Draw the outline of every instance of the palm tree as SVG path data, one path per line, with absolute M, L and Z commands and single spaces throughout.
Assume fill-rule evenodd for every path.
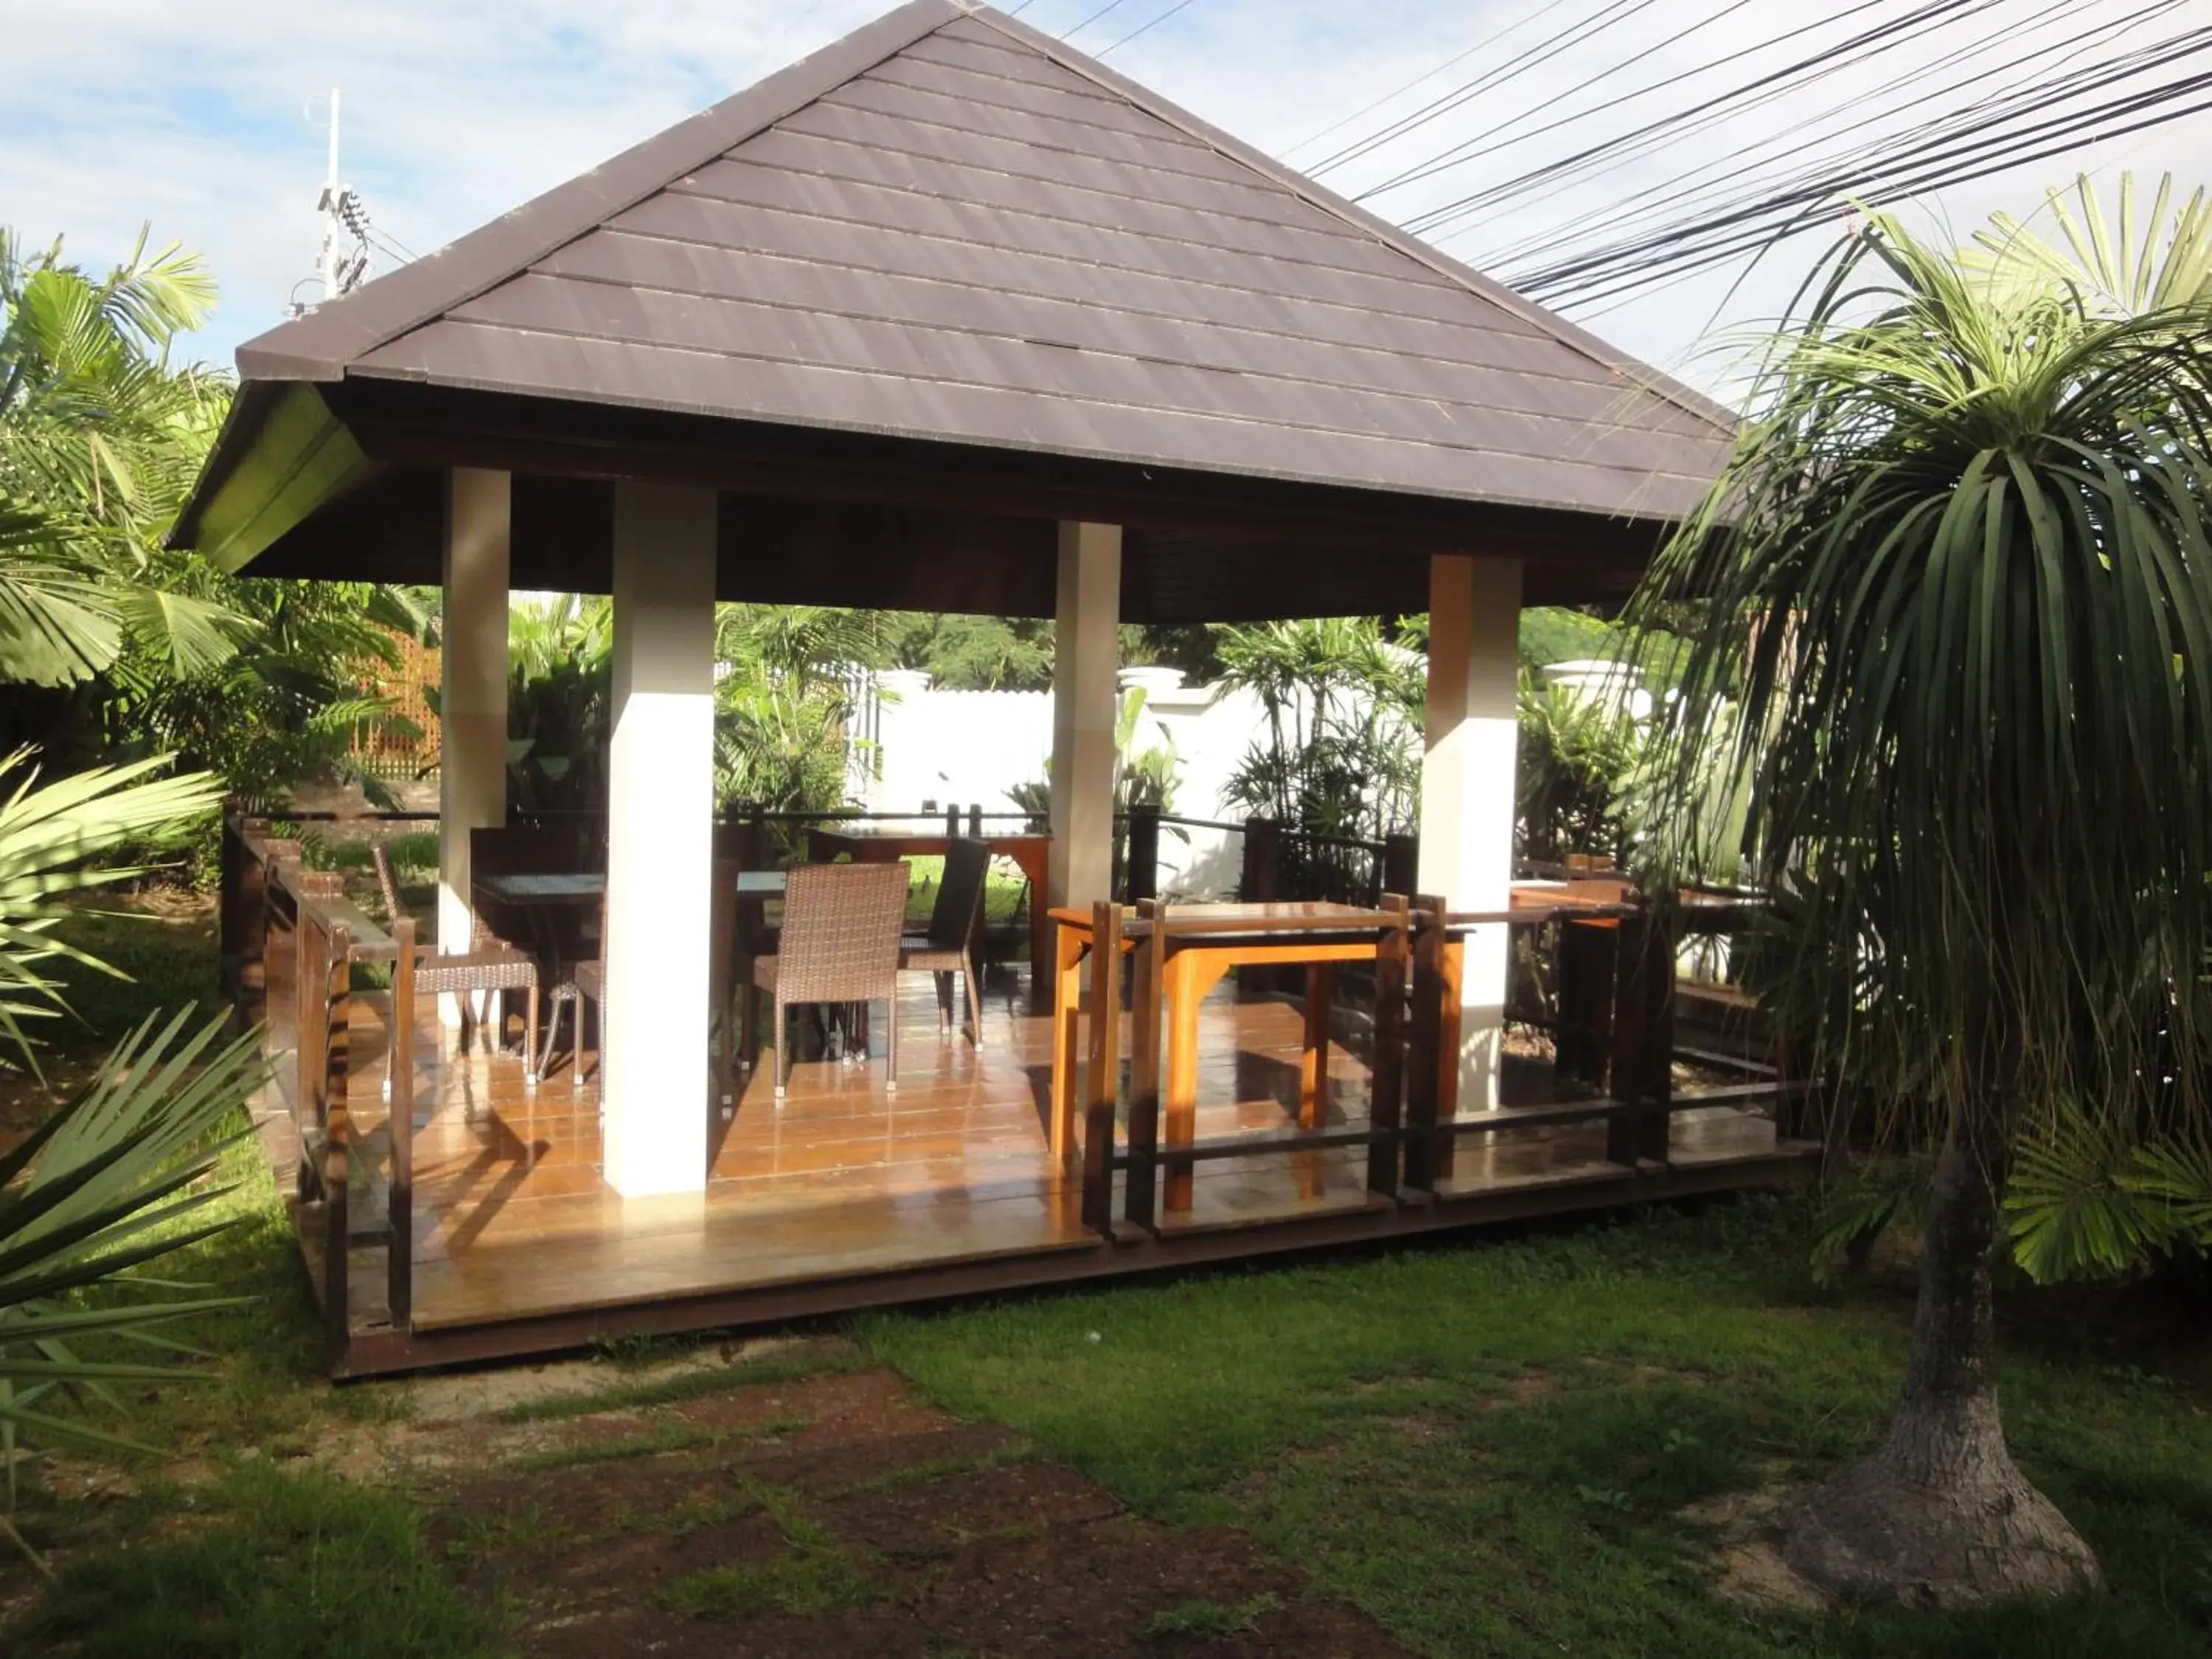
M 228 382 L 199 366 L 173 369 L 167 357 L 174 338 L 205 321 L 216 296 L 214 283 L 198 258 L 174 246 L 149 254 L 143 230 L 130 257 L 100 278 L 64 259 L 61 241 L 27 255 L 13 233 L 0 227 L 0 678 L 65 685 L 111 667 L 129 641 L 181 676 L 222 663 L 250 626 L 228 608 L 178 580 L 191 560 L 161 545 L 228 402 Z
M 2201 370 L 2208 313 L 2202 292 L 2123 310 L 2094 302 L 2079 283 L 1991 279 L 1877 216 L 1828 256 L 1765 367 L 1737 452 L 1702 509 L 1655 562 L 1632 614 L 1691 633 L 1678 717 L 1659 739 L 1675 803 L 1694 826 L 1672 843 L 1696 847 L 1715 765 L 1741 769 L 1749 791 L 1738 841 L 1747 876 L 1808 912 L 1792 972 L 1819 988 L 1814 1057 L 1915 1119 L 1938 1149 L 1921 1251 L 1919 1300 L 1900 1401 L 1886 1443 L 1812 1495 L 1789 1525 L 1785 1556 L 1805 1576 L 1838 1592 L 1959 1602 L 2083 1585 L 2097 1572 L 2087 1545 L 2012 1462 L 1997 1413 L 1990 1273 L 2002 1241 L 2000 1200 L 2021 1132 L 2076 1105 L 2108 1120 L 2203 1124 L 2203 950 L 2212 847 L 2212 395 Z M 2148 988 L 2165 997 L 2174 1084 L 2160 1088 L 2156 1034 L 2140 1017 Z
M 108 1385 L 195 1377 L 167 1358 L 193 1352 L 167 1334 L 173 1323 L 232 1300 L 149 1297 L 130 1273 L 231 1224 L 211 1208 L 222 1192 L 207 1186 L 239 1108 L 263 1074 L 258 1033 L 225 1041 L 221 1014 L 191 1029 L 189 1008 L 127 1035 L 84 1091 L 0 1157 L 0 1536 L 29 1551 L 10 1519 L 23 1438 L 128 1447 L 131 1442 L 85 1420 L 81 1407 L 93 1401 L 127 1412 Z M 204 775 L 154 776 L 166 761 L 93 770 L 41 785 L 26 753 L 0 757 L 0 1062 L 38 1063 L 25 1019 L 68 1012 L 53 965 L 64 959 L 104 972 L 116 972 L 56 936 L 59 896 L 141 873 L 100 861 L 128 848 L 179 836 L 219 802 L 216 781 Z M 120 1285 L 125 1294 L 82 1302 L 81 1291 Z

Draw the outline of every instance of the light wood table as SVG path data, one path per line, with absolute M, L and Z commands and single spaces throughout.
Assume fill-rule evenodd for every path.
M 1196 1137 L 1199 1006 L 1225 974 L 1234 968 L 1261 965 L 1302 965 L 1306 975 L 1299 1112 L 1301 1127 L 1322 1127 L 1327 1103 L 1329 1016 L 1338 963 L 1376 961 L 1380 931 L 1395 924 L 1389 913 L 1328 902 L 1176 904 L 1168 913 L 1159 994 L 1163 1008 L 1138 1010 L 1138 1018 L 1159 1019 L 1164 1048 L 1164 1150 L 1188 1147 Z M 1074 1148 L 1076 1036 L 1084 963 L 1093 945 L 1094 923 L 1090 911 L 1064 907 L 1049 912 L 1055 929 L 1051 1150 L 1065 1161 Z M 1171 1211 L 1190 1206 L 1192 1171 L 1188 1163 L 1168 1171 L 1164 1206 Z M 1134 918 L 1124 925 L 1124 950 L 1148 939 L 1151 924 Z M 1093 1009 L 1093 1018 L 1116 1018 L 1118 1009 Z

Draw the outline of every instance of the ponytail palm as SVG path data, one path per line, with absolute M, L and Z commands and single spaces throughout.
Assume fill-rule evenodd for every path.
M 2000 1240 L 1999 1200 L 2021 1127 L 2078 1105 L 2110 1121 L 2195 1133 L 2202 1118 L 2207 877 L 2212 877 L 2212 398 L 2203 368 L 2209 313 L 2201 297 L 2118 311 L 2054 275 L 1994 283 L 1879 217 L 1830 257 L 1765 370 L 1739 449 L 1702 512 L 1662 554 L 1637 602 L 1645 618 L 1695 619 L 1679 712 L 1659 763 L 1681 811 L 1694 820 L 1717 758 L 1747 778 L 1749 809 L 1739 832 L 1747 875 L 1812 911 L 1792 972 L 1820 1010 L 1816 1058 L 1910 1114 L 1941 1148 L 1923 1243 L 1919 1304 L 1900 1409 L 1885 1446 L 1812 1498 L 1792 1528 L 1788 1559 L 1832 1589 L 1958 1601 L 2081 1584 L 2096 1571 L 2087 1546 L 2011 1462 L 1996 1409 L 1990 1273 Z M 2169 1049 L 2142 1013 L 2147 1002 L 2168 1008 Z

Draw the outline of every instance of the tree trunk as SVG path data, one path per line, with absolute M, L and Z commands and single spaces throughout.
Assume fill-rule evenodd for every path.
M 2060 1594 L 2096 1583 L 2099 1569 L 2090 1549 L 2057 1510 L 2020 1474 L 2004 1442 L 1996 1389 L 1991 1270 L 2001 1241 L 1999 1207 L 2008 1156 L 2002 1104 L 1987 1097 L 1960 1110 L 1941 1157 L 1927 1218 L 1913 1336 L 1900 1403 L 1884 1447 L 1814 1492 L 1785 1527 L 1784 1560 L 1803 1577 L 1837 1596 L 1951 1608 L 2021 1595 Z

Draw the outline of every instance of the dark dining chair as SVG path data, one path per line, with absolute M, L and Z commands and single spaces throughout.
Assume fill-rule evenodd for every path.
M 521 991 L 526 1000 L 524 1062 L 526 1084 L 535 1086 L 543 1067 L 538 1055 L 539 975 L 536 957 L 497 939 L 474 903 L 470 904 L 471 944 L 465 953 L 442 953 L 434 945 L 421 946 L 415 981 L 417 996 L 459 995 L 461 999 L 463 1052 L 466 1052 L 475 1012 L 470 998 L 477 993 L 497 996 L 509 991 Z M 372 859 L 388 922 L 396 925 L 404 914 L 386 850 L 380 844 L 372 847 Z M 503 1017 L 492 1023 L 503 1027 Z
M 972 1045 L 980 1046 L 980 1004 L 975 953 L 991 854 L 988 844 L 978 839 L 958 837 L 951 839 L 927 932 L 902 939 L 899 966 L 902 971 L 928 971 L 935 975 L 941 1032 L 952 1029 L 952 975 L 961 975 L 965 995 L 968 1034 Z
M 788 1011 L 796 1005 L 887 1002 L 887 1091 L 896 1091 L 897 1073 L 896 1003 L 908 872 L 903 861 L 879 864 L 797 866 L 787 873 L 778 947 L 773 953 L 742 953 L 738 960 L 741 1038 L 749 1048 L 754 1042 L 761 993 L 771 999 L 775 1019 L 772 1058 L 775 1098 L 785 1097 L 789 1069 Z

